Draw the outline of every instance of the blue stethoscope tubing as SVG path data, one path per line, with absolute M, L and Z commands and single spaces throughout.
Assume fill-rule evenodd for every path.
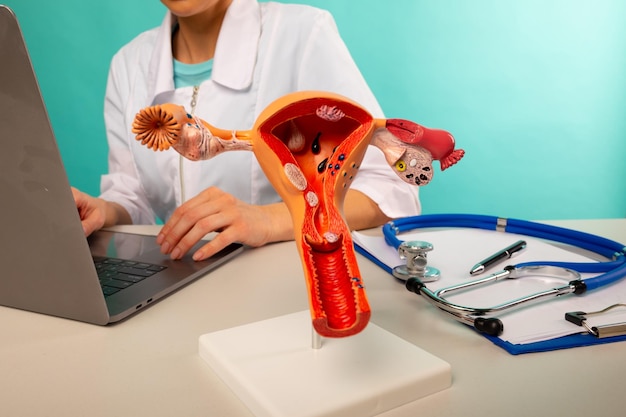
M 572 293 L 579 295 L 614 283 L 626 277 L 626 247 L 622 244 L 600 236 L 556 226 L 516 219 L 474 214 L 431 214 L 402 218 L 391 221 L 383 226 L 383 234 L 387 243 L 398 249 L 403 242 L 397 235 L 404 232 L 422 228 L 475 228 L 524 235 L 565 244 L 590 251 L 610 260 L 597 262 L 560 262 L 550 261 L 528 262 L 505 267 L 504 271 L 476 281 L 435 291 L 430 291 L 418 277 L 412 277 L 406 280 L 406 286 L 409 291 L 425 296 L 427 300 L 442 310 L 450 314 L 463 323 L 473 326 L 477 331 L 494 336 L 500 335 L 504 329 L 500 319 L 484 317 L 485 315 L 522 305 L 527 302 L 538 301 L 549 296 L 560 296 Z M 565 286 L 548 290 L 490 308 L 477 308 L 458 305 L 449 302 L 443 296 L 444 292 L 449 292 L 501 278 L 523 276 L 526 272 L 551 267 L 556 267 L 565 272 L 572 272 L 577 277 Z M 582 272 L 600 274 L 593 277 L 584 279 L 579 278 Z
M 595 277 L 583 280 L 588 291 L 609 285 L 626 277 L 626 246 L 622 244 L 609 239 L 588 233 L 551 225 L 511 218 L 502 218 L 494 216 L 471 214 L 431 214 L 403 218 L 394 220 L 383 225 L 383 234 L 387 243 L 397 249 L 402 242 L 396 235 L 413 229 L 442 227 L 451 228 L 475 228 L 524 235 L 566 244 L 593 252 L 611 260 L 604 262 L 583 262 L 579 263 L 546 261 L 519 263 L 515 267 L 546 265 L 571 269 L 583 273 L 604 273 Z

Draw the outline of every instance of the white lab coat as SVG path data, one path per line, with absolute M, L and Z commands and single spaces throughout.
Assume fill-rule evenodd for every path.
M 308 6 L 273 3 L 258 3 L 254 0 L 234 0 L 227 12 L 220 32 L 214 57 L 212 77 L 200 85 L 195 114 L 214 126 L 224 129 L 251 129 L 258 114 L 274 100 L 288 93 L 304 90 L 330 91 L 346 96 L 364 106 L 376 117 L 382 117 L 383 113 L 341 38 L 332 17 L 328 12 Z M 119 203 L 126 208 L 135 224 L 151 224 L 158 217 L 166 221 L 181 202 L 181 192 L 189 199 L 210 186 L 215 186 L 248 203 L 265 204 L 281 201 L 262 171 L 252 152 L 244 151 L 227 152 L 207 161 L 195 162 L 182 159 L 174 150 L 155 152 L 140 144 L 130 130 L 137 111 L 145 107 L 168 102 L 181 104 L 189 110 L 193 87 L 174 89 L 171 32 L 175 17 L 168 13 L 160 27 L 142 33 L 119 51 L 113 58 L 110 69 L 105 100 L 105 119 L 109 148 L 109 172 L 101 180 L 101 198 Z M 401 181 L 392 171 L 377 148 L 370 146 L 358 175 L 351 186 L 372 198 L 389 217 L 416 215 L 421 211 L 416 189 Z M 181 190 L 181 159 L 184 185 Z

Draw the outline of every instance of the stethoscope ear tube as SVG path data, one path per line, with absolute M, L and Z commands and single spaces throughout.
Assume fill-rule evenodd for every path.
M 421 294 L 427 296 L 430 302 L 444 311 L 448 313 L 459 322 L 472 326 L 477 331 L 492 336 L 499 336 L 503 333 L 504 327 L 502 321 L 497 318 L 490 318 L 482 317 L 472 318 L 468 315 L 462 315 L 445 308 L 441 308 L 439 304 L 440 297 L 437 297 L 436 295 L 426 288 L 425 284 L 416 278 L 410 278 L 406 281 L 405 285 L 408 290 L 417 294 Z M 422 294 L 422 289 L 425 292 Z

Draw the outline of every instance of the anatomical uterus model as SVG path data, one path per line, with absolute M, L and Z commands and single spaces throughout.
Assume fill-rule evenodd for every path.
M 454 150 L 454 138 L 445 131 L 426 128 L 408 120 L 394 119 L 375 119 L 359 105 L 339 95 L 317 91 L 291 93 L 273 102 L 260 114 L 252 130 L 230 131 L 217 128 L 190 114 L 180 105 L 162 104 L 143 109 L 136 115 L 133 131 L 140 142 L 155 150 L 165 150 L 171 147 L 190 160 L 209 159 L 224 151 L 251 150 L 271 183 L 288 207 L 292 218 L 296 243 L 301 259 L 307 285 L 313 327 L 318 334 L 325 337 L 341 337 L 353 335 L 361 331 L 369 322 L 370 310 L 363 281 L 359 271 L 350 231 L 343 215 L 343 204 L 346 193 L 357 174 L 368 145 L 374 145 L 382 150 L 389 165 L 400 178 L 413 185 L 426 185 L 433 177 L 432 160 L 438 159 L 443 171 L 462 158 L 464 150 Z

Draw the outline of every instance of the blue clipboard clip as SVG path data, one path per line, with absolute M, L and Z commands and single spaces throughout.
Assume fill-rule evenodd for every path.
M 565 313 L 565 319 L 569 322 L 585 328 L 589 333 L 599 338 L 603 338 L 615 336 L 621 336 L 626 335 L 626 322 L 616 323 L 597 326 L 590 326 L 586 321 L 589 316 L 602 314 L 608 312 L 608 311 L 618 307 L 626 307 L 626 304 L 614 304 L 602 310 L 588 313 L 580 311 Z

